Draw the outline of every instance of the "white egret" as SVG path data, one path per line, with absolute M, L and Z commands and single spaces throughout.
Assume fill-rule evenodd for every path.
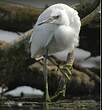
M 78 46 L 79 42 L 79 35 L 81 24 L 80 19 L 78 15 L 78 12 L 72 8 L 64 4 L 60 3 L 56 4 L 55 4 L 49 7 L 43 12 L 41 14 L 38 18 L 38 19 L 33 29 L 33 32 L 30 40 L 31 44 L 31 57 L 33 58 L 37 57 L 37 55 L 41 56 L 45 55 L 44 68 L 44 76 L 46 84 L 45 89 L 45 94 L 46 102 L 49 98 L 48 90 L 47 75 L 47 58 L 48 54 L 51 54 L 65 50 L 69 50 L 67 51 L 72 52 L 74 48 Z

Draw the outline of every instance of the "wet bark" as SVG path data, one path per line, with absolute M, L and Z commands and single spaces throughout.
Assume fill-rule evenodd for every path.
M 30 86 L 44 90 L 44 83 L 43 66 L 43 61 L 36 62 L 33 58 L 33 60 L 31 59 L 29 54 L 26 49 L 25 42 L 24 42 L 17 46 L 18 45 L 5 49 L 0 49 L 0 86 L 6 86 L 10 89 L 9 90 L 19 86 L 26 85 Z M 72 72 L 72 76 L 70 81 L 68 81 L 67 86 L 67 91 L 66 95 L 79 95 L 79 97 L 81 93 L 81 95 L 92 94 L 99 94 L 99 87 L 100 80 L 99 82 L 99 77 L 96 72 L 92 72 L 94 73 L 91 75 L 86 73 L 86 71 L 84 71 L 81 69 L 75 68 L 75 66 Z M 53 64 L 52 65 L 50 61 L 49 60 L 48 73 L 49 79 L 48 77 L 49 84 L 49 88 L 50 94 L 52 94 L 56 92 L 57 88 L 59 85 L 63 85 L 63 78 L 64 78 L 61 72 L 57 67 L 57 66 Z M 97 81 L 97 76 L 98 78 L 98 80 Z
M 18 86 L 24 85 L 28 85 L 34 87 L 39 88 L 43 90 L 44 88 L 43 70 L 43 66 L 40 62 L 36 62 L 30 58 L 29 47 L 29 40 L 32 33 L 32 30 L 28 30 L 30 31 L 25 32 L 22 36 L 10 44 L 4 42 L 0 42 L 0 86 L 4 85 L 8 87 L 9 89 L 9 90 L 14 88 Z M 95 93 L 99 94 L 100 83 L 100 79 L 96 72 L 91 72 L 87 71 L 84 69 L 78 69 L 74 64 L 74 68 L 72 72 L 72 76 L 71 80 L 67 83 L 67 95 L 72 94 L 76 95 L 91 94 L 89 93 L 95 94 Z M 0 20 L 3 16 L 5 19 L 3 19 L 8 21 L 9 17 L 7 17 L 10 13 L 10 16 L 14 15 L 12 16 L 14 17 L 10 17 L 11 21 L 12 21 L 11 23 L 16 21 L 15 17 L 16 18 L 20 13 L 20 16 L 22 16 L 22 12 L 25 17 L 21 19 L 19 17 L 19 23 L 24 22 L 29 19 L 26 19 L 27 16 L 28 15 L 32 18 L 30 19 L 34 18 L 31 16 L 38 16 L 38 12 L 39 13 L 42 11 L 37 11 L 36 15 L 34 10 L 34 14 L 33 11 L 33 9 L 26 9 L 24 6 L 22 9 L 22 6 L 7 4 L 8 5 L 5 5 L 6 8 L 4 13 L 7 13 L 8 15 L 3 14 L 2 17 L 0 14 Z M 63 79 L 62 75 L 60 71 L 57 71 L 57 67 L 54 65 L 50 65 L 48 69 L 49 69 L 49 88 L 50 94 L 53 94 L 60 83 L 59 82 L 63 83 Z M 93 20 L 94 18 L 94 16 L 91 17 L 91 21 L 89 19 L 88 23 L 86 19 L 90 18 L 91 15 L 89 13 L 89 15 L 82 19 L 82 26 L 83 26 L 87 24 Z M 4 8 L 3 5 L 0 4 L 0 10 L 1 12 Z M 2 22 L 6 22 L 1 20 L 0 21 L 0 27 Z M 96 13 L 96 9 L 91 13 Z M 12 7 L 10 10 L 8 7 L 7 9 L 8 6 Z M 15 27 L 18 27 L 18 22 L 16 26 L 15 24 Z M 30 13 L 27 14 L 27 12 L 32 12 L 32 14 Z M 32 66 L 31 66 L 34 62 L 33 69 Z M 15 9 L 11 10 L 13 7 Z M 14 19 L 13 22 L 12 19 L 13 19 Z M 15 28 L 16 30 L 18 29 L 16 28 Z M 12 25 L 7 25 L 10 26 Z
M 0 2 L 0 28 L 3 29 L 13 31 L 15 31 L 19 32 L 17 31 L 23 32 L 28 31 L 26 30 L 31 29 L 35 22 L 38 16 L 42 11 L 42 9 L 35 8 L 30 6 L 28 6 L 21 4 L 17 4 L 5 2 Z
M 22 32 L 20 31 L 24 32 L 32 28 L 32 27 L 35 23 L 39 15 L 44 9 L 40 9 L 25 5 L 21 4 L 17 4 L 5 2 L 0 2 L 0 28 L 12 31 L 17 31 L 18 33 L 18 31 Z M 81 4 L 74 4 L 72 7 L 76 9 L 79 13 L 79 15 L 82 19 L 83 18 L 88 15 L 92 12 L 94 13 L 94 16 L 96 15 L 96 12 L 93 12 L 99 5 L 100 1 L 101 0 L 96 0 L 92 3 L 88 2 L 83 3 L 82 1 Z M 84 19 L 83 23 L 85 21 L 84 25 L 87 25 L 85 24 L 90 22 L 88 21 L 93 21 L 91 20 L 95 17 L 92 17 L 90 18 L 86 18 L 88 19 L 86 21 Z

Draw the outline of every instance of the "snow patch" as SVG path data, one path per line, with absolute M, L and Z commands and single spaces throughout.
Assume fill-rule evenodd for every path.
M 39 96 L 43 96 L 44 93 L 40 90 L 38 89 L 27 86 L 22 86 L 18 87 L 15 89 L 7 92 L 3 95 L 8 95 L 12 96 L 17 97 L 21 96 L 22 93 L 24 96 L 35 96 L 33 95 Z
M 81 66 L 87 68 L 94 68 L 99 69 L 100 67 L 101 56 L 97 56 L 95 57 L 91 57 L 88 59 L 80 63 Z
M 101 56 L 91 57 L 89 56 L 91 56 L 91 53 L 88 51 L 86 51 L 82 49 L 76 48 L 74 52 L 75 60 L 76 63 L 81 66 L 85 68 L 94 68 L 99 69 L 100 68 L 100 64 Z M 68 50 L 65 50 L 61 52 L 57 52 L 56 54 L 53 54 L 53 56 L 62 61 L 66 61 L 67 60 Z M 89 57 L 91 58 L 87 59 Z
M 83 61 L 85 59 L 91 55 L 92 54 L 88 51 L 86 51 L 82 49 L 76 48 L 74 52 L 75 58 L 76 61 L 79 62 Z M 69 52 L 67 51 L 69 50 L 63 50 L 65 51 L 58 52 L 52 55 L 54 56 L 58 59 L 62 61 L 66 61 L 67 60 L 67 56 Z
M 3 41 L 4 41 L 9 43 L 15 40 L 16 38 L 17 40 L 18 34 L 17 33 L 3 30 L 0 30 L 0 40 Z

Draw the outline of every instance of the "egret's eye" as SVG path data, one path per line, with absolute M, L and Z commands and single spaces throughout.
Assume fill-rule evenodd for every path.
M 61 16 L 59 15 L 55 16 L 52 17 L 55 19 L 57 19 Z

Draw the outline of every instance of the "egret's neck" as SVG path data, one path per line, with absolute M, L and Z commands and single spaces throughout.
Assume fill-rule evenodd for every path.
M 61 19 L 60 24 L 63 25 L 69 26 L 69 18 L 66 16 L 65 16 Z
M 81 25 L 80 18 L 77 16 L 73 17 L 75 18 L 70 19 L 70 24 L 69 24 L 71 28 L 72 28 L 76 31 L 75 32 L 79 33 Z

